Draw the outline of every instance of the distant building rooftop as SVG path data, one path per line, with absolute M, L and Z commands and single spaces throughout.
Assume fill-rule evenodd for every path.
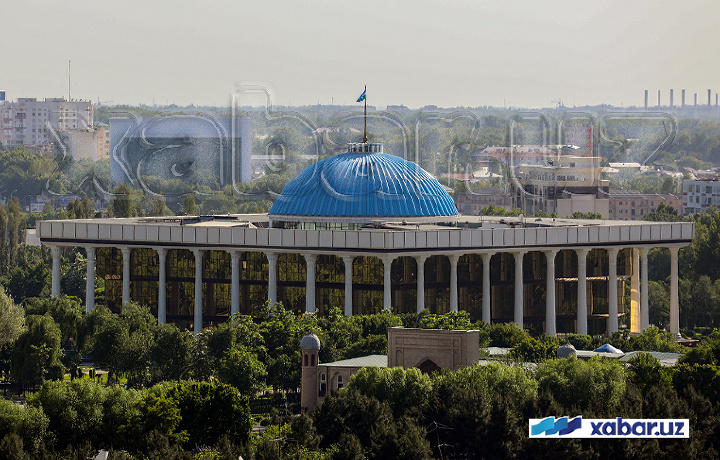
M 320 363 L 321 366 L 338 367 L 379 367 L 384 368 L 388 367 L 388 359 L 387 355 L 369 355 L 367 356 L 358 357 L 327 363 Z

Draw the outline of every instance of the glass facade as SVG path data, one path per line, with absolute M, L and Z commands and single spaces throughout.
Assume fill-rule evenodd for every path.
M 189 249 L 172 249 L 167 252 L 166 272 L 167 321 L 190 329 L 193 321 L 195 282 L 195 256 Z M 231 257 L 228 252 L 210 250 L 203 253 L 203 325 L 225 321 L 231 311 Z M 545 329 L 546 279 L 547 263 L 543 252 L 532 251 L 523 256 L 523 283 L 524 327 L 539 334 Z M 379 257 L 358 256 L 353 261 L 353 314 L 369 314 L 382 312 L 384 301 L 384 264 Z M 577 314 L 577 256 L 574 250 L 558 251 L 555 260 L 557 333 L 574 333 Z M 239 263 L 240 313 L 258 317 L 268 296 L 268 262 L 265 254 L 258 252 L 241 252 Z M 596 249 L 589 252 L 587 259 L 588 324 L 590 334 L 604 334 L 607 326 L 609 265 L 606 250 Z M 514 289 L 515 259 L 513 253 L 496 253 L 490 260 L 491 315 L 493 322 L 512 322 L 514 318 Z M 130 278 L 131 299 L 150 308 L 153 314 L 157 315 L 159 277 L 159 259 L 156 250 L 148 248 L 136 248 L 131 251 Z M 343 259 L 335 255 L 320 255 L 315 258 L 316 312 L 322 316 L 333 307 L 344 309 L 345 295 L 345 269 Z M 288 309 L 300 314 L 305 311 L 307 266 L 304 256 L 296 253 L 283 253 L 278 257 L 277 298 Z M 458 309 L 469 313 L 474 321 L 482 318 L 482 257 L 478 254 L 466 254 L 458 258 Z M 450 310 L 451 259 L 443 255 L 432 255 L 425 260 L 425 307 L 432 313 L 442 314 Z M 401 256 L 393 260 L 390 273 L 392 310 L 396 313 L 411 313 L 417 311 L 417 263 L 415 257 Z M 113 311 L 120 311 L 122 300 L 122 277 L 123 255 L 118 248 L 97 248 L 97 275 L 105 281 L 104 303 Z M 625 287 L 631 275 L 631 249 L 624 249 L 618 253 L 618 312 L 622 315 L 628 302 Z

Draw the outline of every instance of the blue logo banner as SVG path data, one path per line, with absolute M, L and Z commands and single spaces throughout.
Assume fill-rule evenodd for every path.
M 571 419 L 567 417 L 547 417 L 543 419 L 529 419 L 529 437 L 546 439 L 563 437 L 572 438 L 689 438 L 689 419 L 624 419 L 620 417 L 612 419 L 587 419 L 583 422 L 582 417 L 578 416 Z

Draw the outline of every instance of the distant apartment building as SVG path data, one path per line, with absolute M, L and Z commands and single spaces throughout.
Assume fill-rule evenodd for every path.
M 110 119 L 110 170 L 113 184 L 131 183 L 149 177 L 163 181 L 156 184 L 168 185 L 167 181 L 182 180 L 194 185 L 205 185 L 209 187 L 223 186 L 235 183 L 243 183 L 251 181 L 251 124 L 248 118 L 240 117 L 234 118 L 202 116 L 169 116 L 153 118 L 114 117 Z M 174 189 L 157 188 L 151 191 L 164 194 L 175 193 Z
M 546 157 L 543 164 L 522 164 L 515 168 L 516 176 L 510 181 L 513 192 L 514 207 L 522 209 L 526 215 L 541 213 L 555 213 L 561 217 L 567 217 L 576 212 L 593 212 L 608 216 L 609 212 L 609 181 L 600 179 L 601 170 L 600 157 L 593 157 L 566 155 L 554 155 Z
M 577 150 L 573 153 L 576 155 L 588 156 L 593 157 L 593 127 L 592 123 L 576 123 L 564 127 L 563 133 L 564 145 L 577 147 Z
M 96 124 L 94 129 L 96 148 L 96 158 L 97 160 L 110 158 L 110 130 L 109 126 L 103 123 Z
M 652 168 L 648 166 L 635 162 L 610 162 L 607 167 L 603 168 L 603 172 L 604 172 L 610 175 L 614 175 L 627 176 L 631 175 L 642 174 L 650 171 Z
M 485 187 L 481 189 L 458 194 L 454 197 L 456 206 L 460 214 L 474 216 L 478 215 L 482 209 L 492 205 L 502 208 L 508 211 L 512 209 L 512 196 L 510 192 L 502 187 Z
M 690 215 L 703 212 L 706 209 L 714 206 L 720 208 L 720 181 L 716 178 L 711 180 L 685 180 L 682 184 L 682 208 L 684 215 Z
M 2 124 L 2 130 L 0 130 L 0 142 L 4 147 L 25 146 L 42 151 L 44 147 L 58 141 L 52 132 L 79 130 L 92 128 L 93 122 L 93 109 L 90 101 L 68 101 L 63 98 L 46 98 L 40 101 L 35 98 L 19 98 L 16 102 L 0 101 L 0 120 Z
M 513 167 L 524 164 L 535 165 L 545 164 L 546 158 L 562 153 L 560 148 L 556 146 L 540 145 L 522 145 L 520 146 L 491 146 L 473 154 L 473 161 L 479 161 L 486 162 L 498 160 L 508 166 Z
M 641 193 L 636 191 L 616 190 L 609 191 L 609 214 L 606 218 L 617 220 L 641 220 L 647 215 L 656 211 L 657 207 L 662 203 L 673 207 L 680 216 L 683 212 L 683 200 L 682 195 L 676 194 L 671 194 Z
M 592 125 L 586 124 L 579 124 L 564 128 L 563 138 L 564 144 L 560 145 L 549 144 L 535 145 L 490 146 L 473 154 L 473 161 L 485 161 L 498 160 L 509 166 L 517 166 L 523 164 L 537 165 L 546 163 L 546 158 L 562 154 L 589 157 L 593 157 L 593 130 Z

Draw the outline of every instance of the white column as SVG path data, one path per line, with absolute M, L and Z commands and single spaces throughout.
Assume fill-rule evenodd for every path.
M 630 309 L 630 329 L 631 333 L 637 333 L 642 332 L 642 317 L 640 301 L 640 278 L 639 255 L 639 249 L 635 248 L 630 249 L 631 257 L 631 269 L 632 271 L 630 280 L 631 282 Z
M 546 304 L 545 333 L 551 336 L 556 336 L 556 318 L 555 273 L 555 257 L 558 251 L 556 250 L 549 250 L 544 251 L 546 258 Z
M 156 250 L 158 254 L 159 266 L 158 303 L 158 321 L 161 325 L 166 323 L 166 271 L 166 258 L 168 250 L 165 248 L 157 248 Z
M 649 248 L 640 248 L 640 255 L 641 273 L 640 300 L 641 330 L 644 330 L 650 326 L 649 314 L 648 291 L 649 287 L 648 278 L 648 256 Z
M 417 290 L 416 309 L 418 313 L 425 309 L 425 263 L 428 257 L 429 256 L 424 255 L 416 256 L 417 272 Z
M 587 303 L 587 256 L 589 249 L 584 248 L 580 249 L 576 249 L 576 251 L 578 262 L 578 279 L 577 302 L 577 314 L 576 324 L 577 334 L 587 335 L 588 329 L 587 316 L 588 318 Z
M 315 313 L 315 279 L 316 259 L 316 255 L 312 254 L 302 254 L 306 261 L 306 313 Z
M 671 258 L 670 292 L 670 332 L 676 336 L 679 334 L 679 309 L 678 286 L 678 257 L 679 247 L 675 246 L 669 247 Z
M 231 315 L 239 314 L 240 306 L 240 288 L 239 283 L 240 277 L 239 266 L 241 253 L 237 251 L 233 251 L 230 253 L 231 257 Z
M 457 267 L 460 255 L 450 255 L 449 258 L 451 268 L 450 279 L 450 311 L 458 311 L 458 280 Z
M 86 247 L 87 259 L 86 289 L 86 312 L 88 313 L 93 311 L 95 303 L 95 263 L 96 253 L 94 247 Z
M 483 270 L 482 274 L 483 278 L 482 285 L 482 293 L 483 297 L 482 304 L 482 321 L 490 325 L 491 319 L 491 296 L 490 273 L 490 264 L 493 254 L 489 253 L 482 253 L 481 255 L 483 263 Z
M 276 253 L 267 252 L 266 255 L 268 262 L 269 269 L 268 280 L 268 298 L 272 306 L 277 300 L 277 263 L 279 255 Z
M 61 248 L 57 246 L 52 246 L 51 251 L 53 260 L 52 263 L 52 273 L 51 296 L 56 297 L 60 295 L 61 261 Z
M 617 279 L 617 258 L 619 250 L 616 248 L 608 248 L 609 267 L 608 288 L 608 310 L 609 314 L 608 321 L 608 336 L 611 336 L 613 333 L 618 332 L 618 302 Z
M 392 262 L 394 258 L 390 256 L 386 256 L 381 258 L 384 265 L 384 300 L 383 305 L 385 310 L 389 310 L 392 311 L 391 292 L 391 268 Z
M 515 283 L 514 316 L 514 321 L 521 329 L 524 328 L 524 315 L 523 292 L 523 264 L 524 252 L 516 252 L 513 253 L 515 261 Z
M 123 264 L 122 287 L 122 303 L 124 304 L 130 301 L 130 268 L 131 248 L 123 247 L 121 250 L 123 257 Z
M 342 258 L 344 263 L 345 271 L 345 303 L 344 312 L 346 316 L 352 316 L 353 310 L 352 276 L 353 274 L 353 264 L 354 256 L 343 256 Z
M 204 251 L 196 249 L 192 251 L 195 257 L 195 276 L 194 321 L 194 334 L 196 335 L 202 332 L 203 319 L 203 302 L 202 293 L 203 271 L 203 257 Z

